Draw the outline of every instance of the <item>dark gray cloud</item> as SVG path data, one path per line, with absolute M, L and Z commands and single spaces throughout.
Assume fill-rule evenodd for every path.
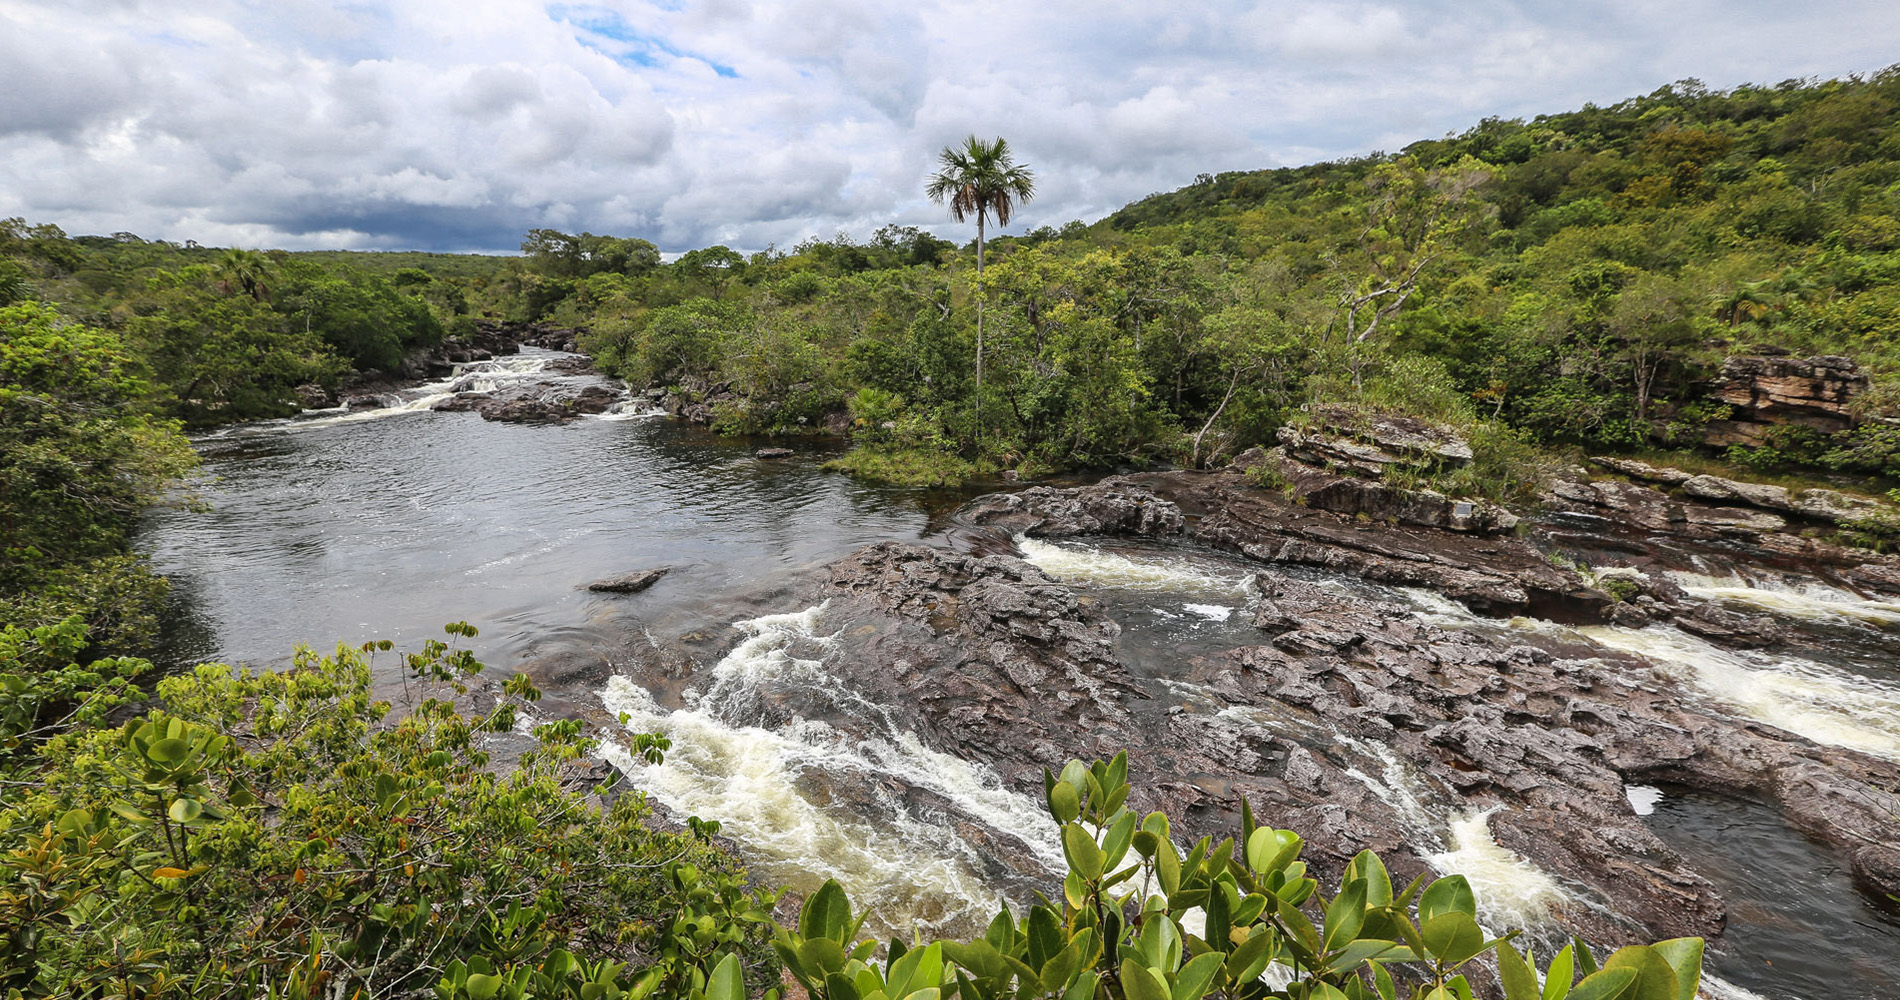
M 1288 165 L 1388 148 L 1463 128 L 1488 115 L 1515 117 L 1619 100 L 1689 76 L 1717 86 L 1877 70 L 1900 56 L 1900 24 L 1888 0 L 1679 2 L 1223 2 L 1167 5 L 1121 0 L 891 4 L 874 0 L 517 2 L 513 0 L 192 0 L 117 0 L 89 5 L 82 17 L 60 0 L 0 0 L 0 214 L 55 222 L 74 232 L 134 231 L 152 237 L 245 245 L 506 250 L 537 225 L 645 236 L 673 251 L 717 241 L 750 249 L 900 221 L 963 236 L 920 191 L 938 148 L 969 133 L 1008 136 L 1042 182 L 1013 229 L 1093 217 L 1207 171 Z

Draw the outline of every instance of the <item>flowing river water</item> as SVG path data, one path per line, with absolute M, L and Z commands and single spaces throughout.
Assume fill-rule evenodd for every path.
M 444 394 L 539 377 L 551 355 L 533 353 L 478 365 L 365 412 L 332 411 L 227 429 L 198 439 L 206 467 L 196 491 L 206 508 L 153 513 L 140 544 L 175 585 L 168 658 L 283 665 L 293 648 L 388 637 L 410 648 L 464 618 L 481 629 L 475 651 L 496 670 L 526 670 L 549 692 L 541 710 L 620 718 L 629 732 L 666 732 L 675 744 L 663 766 L 639 766 L 611 741 L 604 752 L 635 785 L 678 814 L 720 820 L 764 878 L 807 890 L 831 876 L 876 910 L 883 931 L 968 932 L 1063 869 L 1056 831 L 1035 800 L 1006 788 L 986 766 L 938 752 L 825 671 L 833 637 L 853 627 L 792 594 L 799 575 L 872 542 L 896 538 L 1000 552 L 1002 542 L 959 527 L 949 513 L 970 494 L 872 487 L 820 470 L 823 452 L 760 461 L 752 444 L 681 426 L 630 403 L 565 425 L 516 425 L 427 409 Z M 1436 868 L 1470 875 L 1492 925 L 1529 927 L 1535 940 L 1557 940 L 1553 914 L 1567 905 L 1598 905 L 1495 843 L 1488 813 L 1463 811 L 1389 751 L 1290 715 L 1230 709 L 1168 676 L 1183 657 L 1259 642 L 1250 624 L 1251 568 L 1235 560 L 1174 548 L 1017 542 L 1015 551 L 1101 604 L 1123 627 L 1117 653 L 1134 671 L 1187 704 L 1199 700 L 1237 730 L 1262 729 L 1336 753 L 1405 823 Z M 1787 620 L 1829 637 L 1824 652 L 1798 656 L 1725 650 L 1670 627 L 1569 629 L 1542 621 L 1481 619 L 1437 595 L 1310 573 L 1312 582 L 1403 604 L 1441 627 L 1558 632 L 1645 657 L 1687 689 L 1733 713 L 1828 743 L 1900 760 L 1900 608 L 1800 580 L 1683 574 L 1675 581 L 1697 596 Z M 1790 830 L 1769 806 L 1667 789 L 1631 788 L 1631 802 L 1660 836 L 1699 865 L 1730 903 L 1730 930 L 1709 958 L 1717 995 L 1797 1000 L 1900 996 L 1900 921 L 1857 892 L 1831 851 Z M 710 664 L 679 684 L 654 665 L 661 637 L 681 637 Z M 587 581 L 660 565 L 672 572 L 650 591 L 625 597 L 587 592 Z M 802 692 L 795 714 L 762 700 L 764 690 Z M 1000 840 L 1016 845 L 1010 866 L 991 856 Z

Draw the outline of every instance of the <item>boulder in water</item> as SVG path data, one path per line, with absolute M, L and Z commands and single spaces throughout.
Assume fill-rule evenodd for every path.
M 586 589 L 593 592 L 612 593 L 637 593 L 649 588 L 670 571 L 670 567 L 657 567 L 595 581 L 587 585 Z
M 759 459 L 780 459 L 792 457 L 795 453 L 793 449 L 780 447 L 769 447 L 756 450 L 754 456 Z

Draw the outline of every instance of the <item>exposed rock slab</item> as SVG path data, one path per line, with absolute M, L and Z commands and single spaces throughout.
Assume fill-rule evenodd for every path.
M 656 567 L 595 581 L 587 585 L 586 589 L 593 592 L 624 594 L 641 592 L 651 587 L 670 571 L 670 567 Z
M 1402 878 L 1424 870 L 1433 830 L 1418 829 L 1419 811 L 1394 808 L 1386 781 L 1410 781 L 1432 821 L 1497 806 L 1490 828 L 1500 843 L 1603 899 L 1641 926 L 1626 925 L 1580 903 L 1562 903 L 1565 920 L 1598 941 L 1720 931 L 1724 905 L 1710 885 L 1650 832 L 1626 801 L 1625 784 L 1660 781 L 1776 800 L 1795 826 L 1850 849 L 1859 876 L 1897 892 L 1891 853 L 1900 837 L 1879 805 L 1900 776 L 1896 765 L 1726 717 L 1685 694 L 1645 664 L 1577 640 L 1529 636 L 1523 641 L 1434 627 L 1406 609 L 1342 595 L 1269 570 L 1259 574 L 1261 644 L 1184 664 L 1171 685 L 1134 674 L 1114 656 L 1116 625 L 1079 594 L 1016 558 L 961 556 L 925 546 L 884 543 L 830 565 L 810 596 L 830 600 L 826 619 L 845 625 L 828 668 L 845 686 L 879 703 L 937 748 L 990 764 L 1021 792 L 1039 794 L 1042 768 L 1129 748 L 1142 809 L 1165 808 L 1187 835 L 1230 832 L 1242 796 L 1263 816 L 1306 833 L 1313 862 L 1332 875 L 1360 848 L 1377 848 Z M 1209 703 L 1180 697 L 1182 682 L 1203 692 Z M 1378 771 L 1377 746 L 1397 773 Z

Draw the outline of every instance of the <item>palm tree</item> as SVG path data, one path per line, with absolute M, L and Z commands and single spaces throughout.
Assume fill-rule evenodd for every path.
M 226 295 L 239 288 L 255 301 L 261 301 L 268 293 L 264 283 L 270 277 L 272 270 L 272 260 L 260 251 L 232 248 L 227 250 L 219 257 L 217 267 L 225 286 Z
M 992 214 L 998 226 L 1006 226 L 1017 203 L 1029 201 L 1034 196 L 1034 174 L 1027 166 L 1015 163 L 1006 140 L 999 137 L 986 144 L 972 134 L 960 146 L 946 146 L 940 153 L 941 168 L 927 180 L 926 194 L 934 201 L 948 204 L 952 218 L 961 223 L 973 215 L 977 223 L 977 267 L 979 279 L 983 273 L 986 224 Z M 980 292 L 978 302 L 976 384 L 980 393 L 983 371 L 983 297 Z

